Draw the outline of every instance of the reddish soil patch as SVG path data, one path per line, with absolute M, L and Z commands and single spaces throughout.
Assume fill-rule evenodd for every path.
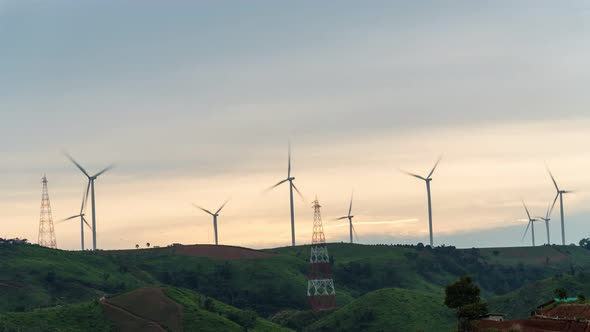
M 148 321 L 148 325 L 165 326 L 171 331 L 183 331 L 183 316 L 184 308 L 165 295 L 161 288 L 151 287 L 139 289 L 104 301 L 108 306 L 115 307 L 110 309 L 120 309 L 126 312 L 135 318 L 131 321 L 135 321 L 139 318 Z
M 549 259 L 549 263 L 553 263 L 569 259 L 568 255 L 563 253 L 551 246 L 538 246 L 536 247 L 522 247 L 500 248 L 496 248 L 499 253 L 499 259 L 506 259 L 522 261 L 524 263 L 528 263 L 545 264 L 548 257 Z
M 550 249 L 550 254 L 545 257 L 538 257 L 532 260 L 536 263 L 546 263 L 546 258 L 549 257 L 550 261 L 549 260 L 550 263 L 554 262 L 558 262 L 564 260 L 568 260 L 569 256 L 550 246 L 545 246 Z
M 147 320 L 103 300 L 102 304 L 104 312 L 114 325 L 115 327 L 114 331 L 144 332 L 164 332 L 167 331 L 158 324 L 149 320 Z
M 574 305 L 561 305 L 553 308 L 549 308 L 542 311 L 541 314 L 545 316 L 564 318 L 575 319 L 581 319 L 590 320 L 590 305 L 578 305 L 572 304 Z
M 241 247 L 218 245 L 220 246 L 212 245 L 183 245 L 174 247 L 174 253 L 180 255 L 206 257 L 227 260 L 252 259 L 262 259 L 277 256 L 277 254 L 260 251 Z

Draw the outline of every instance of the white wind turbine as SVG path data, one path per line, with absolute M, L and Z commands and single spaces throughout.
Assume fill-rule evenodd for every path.
M 549 168 L 546 166 L 553 183 L 556 189 L 557 194 L 553 202 L 552 209 L 556 203 L 556 202 L 559 197 L 560 203 L 560 207 L 561 227 L 562 245 L 565 245 L 565 240 L 564 219 L 563 194 L 573 193 L 573 191 L 564 190 L 560 190 Z
M 195 204 L 192 204 L 196 207 L 205 212 L 209 214 L 213 217 L 213 222 L 215 238 L 215 245 L 218 245 L 218 230 L 217 219 L 221 211 L 225 206 L 228 202 L 230 200 L 226 200 L 218 210 L 214 213 L 206 209 Z
M 93 250 L 97 250 L 96 231 L 96 214 L 95 193 L 95 188 L 94 183 L 97 178 L 112 168 L 113 168 L 113 164 L 107 167 L 101 171 L 92 176 L 78 163 L 69 154 L 65 154 L 70 161 L 75 164 L 78 169 L 87 177 L 89 181 L 89 185 L 91 192 L 92 216 L 92 230 Z
M 294 213 L 293 190 L 294 189 L 301 198 L 303 200 L 304 200 L 303 196 L 297 188 L 293 182 L 296 178 L 291 176 L 291 146 L 289 142 L 288 155 L 288 174 L 287 178 L 279 182 L 266 190 L 271 190 L 286 182 L 289 182 L 290 200 L 290 208 L 291 224 L 292 246 L 295 246 L 295 228 Z
M 427 190 L 428 204 L 429 227 L 430 241 L 430 245 L 432 248 L 433 244 L 433 239 L 432 216 L 431 195 L 430 182 L 432 181 L 432 177 L 431 177 L 440 161 L 442 157 L 439 157 L 434 166 L 426 178 L 419 175 L 407 172 L 402 170 L 402 172 L 403 172 L 409 175 L 425 181 Z
M 57 222 L 59 223 L 74 219 L 79 217 L 80 219 L 81 243 L 81 250 L 83 251 L 85 250 L 84 235 L 84 225 L 85 225 L 90 229 L 92 230 L 92 228 L 88 223 L 85 218 L 85 213 L 88 195 L 89 195 L 90 183 L 86 186 L 86 190 L 83 194 L 83 196 L 80 210 L 79 214 L 63 219 Z
M 535 244 L 535 239 L 534 226 L 534 222 L 540 221 L 538 220 L 540 219 L 532 218 L 526 205 L 523 200 L 523 205 L 527 214 L 528 219 L 527 228 L 526 228 L 521 241 L 524 240 L 525 237 L 528 231 L 529 227 L 531 228 L 532 236 L 532 245 L 534 248 Z
M 349 223 L 349 228 L 350 242 L 352 245 L 353 241 L 353 231 L 358 240 L 358 236 L 356 236 L 356 230 L 355 230 L 353 225 L 352 220 L 354 217 L 351 213 L 352 211 L 353 195 L 351 195 L 350 205 L 349 208 L 348 215 L 335 219 L 337 220 L 341 220 L 348 219 Z

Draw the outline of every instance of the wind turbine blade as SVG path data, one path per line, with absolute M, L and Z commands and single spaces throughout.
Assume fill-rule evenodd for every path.
M 194 206 L 199 209 L 213 216 L 214 214 L 210 211 L 199 206 L 193 203 Z
M 79 170 L 83 172 L 86 176 L 90 178 L 90 176 L 82 166 L 70 155 L 66 153 L 64 153 L 67 158 L 73 163 L 76 165 Z
M 345 217 L 342 217 L 334 219 L 335 221 L 339 220 L 348 219 L 348 216 L 343 216 Z
M 227 199 L 217 211 L 215 214 L 218 214 L 225 206 L 229 201 L 229 199 Z
M 299 195 L 303 202 L 305 202 L 305 198 L 304 197 L 292 181 L 291 184 L 295 190 L 298 195 Z
M 431 171 L 428 175 L 427 178 L 430 178 L 434 172 L 440 162 L 442 158 L 442 154 L 437 160 L 434 166 Z
M 89 180 L 87 186 L 85 193 L 84 193 L 81 207 L 80 214 L 86 213 L 85 212 L 88 200 L 90 188 L 90 186 L 91 184 Z
M 545 218 L 543 219 L 546 221 L 548 221 L 550 218 L 550 216 L 552 208 L 551 203 L 549 203 L 548 206 Z
M 426 180 L 427 179 L 419 175 L 408 172 L 404 170 L 402 170 L 400 169 L 401 172 L 406 174 L 410 176 L 412 176 L 418 178 L 422 180 Z
M 67 217 L 69 218 L 62 219 L 58 221 L 57 222 L 59 223 L 74 219 L 78 217 L 80 217 L 80 215 L 74 215 L 76 216 Z
M 288 181 L 288 179 L 284 179 L 286 180 L 283 180 L 272 186 L 266 189 L 265 191 L 269 191 Z
M 551 172 L 547 164 L 545 165 L 548 172 L 557 191 L 559 191 L 559 188 L 554 177 Z
M 353 224 L 352 226 L 353 234 L 356 242 L 357 241 L 358 243 L 358 238 L 359 238 L 355 228 Z
M 531 221 L 529 221 L 527 225 L 527 228 L 526 228 L 522 238 L 521 241 L 522 242 L 526 236 L 529 228 L 531 224 Z
M 88 223 L 84 217 L 82 217 L 82 219 L 86 226 L 91 230 L 92 230 L 92 228 L 89 223 Z
M 552 211 L 554 208 L 556 204 L 557 200 L 559 197 L 559 191 L 556 195 L 554 200 L 551 206 L 551 208 L 549 214 L 550 215 L 551 215 Z
M 527 207 L 524 201 L 522 202 L 528 217 L 529 221 L 532 220 L 531 217 L 531 216 Z
M 94 177 L 97 177 L 112 169 L 116 165 L 112 164 L 110 165 L 101 171 L 97 173 Z
M 353 195 L 352 193 L 351 197 L 349 210 L 348 215 L 349 216 L 351 215 L 352 207 L 353 199 Z
M 576 191 L 570 190 L 566 190 L 562 191 L 562 193 L 567 194 L 572 193 L 576 193 Z

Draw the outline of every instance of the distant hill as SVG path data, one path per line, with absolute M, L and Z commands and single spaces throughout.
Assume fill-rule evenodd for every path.
M 54 250 L 31 245 L 0 246 L 0 312 L 27 312 L 39 308 L 50 308 L 60 305 L 73 309 L 72 305 L 89 305 L 104 295 L 121 295 L 140 288 L 155 286 L 167 286 L 188 289 L 236 308 L 255 311 L 260 317 L 269 318 L 279 313 L 302 313 L 307 309 L 305 300 L 310 246 L 277 248 L 262 251 L 230 246 L 178 246 L 152 249 L 85 252 Z M 590 275 L 590 251 L 575 246 L 551 246 L 506 248 L 458 249 L 451 247 L 439 247 L 380 245 L 365 245 L 338 243 L 329 243 L 328 247 L 335 281 L 339 309 L 334 315 L 350 305 L 382 294 L 384 303 L 395 303 L 385 300 L 381 290 L 410 299 L 410 293 L 419 303 L 422 295 L 437 297 L 421 319 L 428 321 L 432 317 L 438 321 L 447 311 L 440 299 L 446 285 L 464 275 L 471 275 L 481 288 L 483 297 L 490 302 L 490 308 L 507 313 L 511 317 L 523 317 L 530 309 L 551 297 L 553 289 L 563 287 L 590 295 L 582 281 L 586 274 Z M 307 315 L 305 326 L 297 326 L 300 330 L 321 324 L 330 324 L 329 315 Z

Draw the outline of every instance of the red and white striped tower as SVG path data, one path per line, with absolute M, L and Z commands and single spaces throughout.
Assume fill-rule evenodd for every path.
M 314 213 L 314 219 L 310 263 L 310 268 L 308 280 L 307 301 L 313 311 L 318 311 L 334 309 L 336 305 L 335 289 L 332 274 L 328 251 L 325 242 L 325 237 L 322 222 L 319 202 L 317 196 L 313 203 Z

